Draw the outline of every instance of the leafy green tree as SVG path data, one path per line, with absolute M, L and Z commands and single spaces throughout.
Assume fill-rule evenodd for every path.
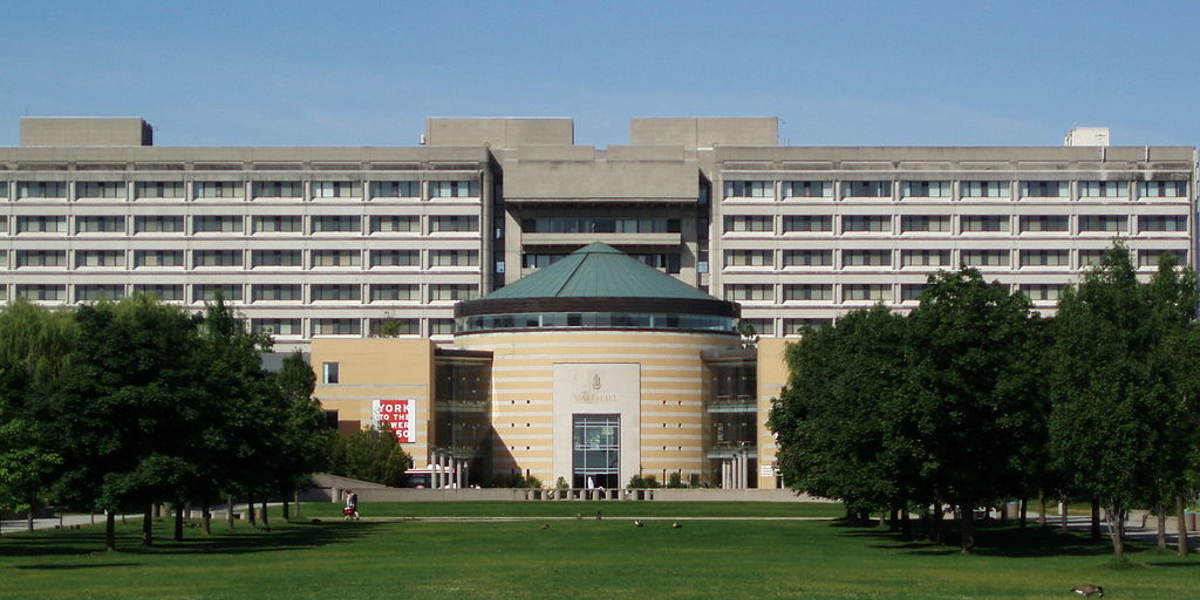
M 276 475 L 278 488 L 283 495 L 284 519 L 289 519 L 288 501 L 313 473 L 327 468 L 330 460 L 330 450 L 337 432 L 326 426 L 323 411 L 319 403 L 312 395 L 315 388 L 316 375 L 298 351 L 286 356 L 280 370 L 274 376 L 283 400 L 286 412 L 282 434 L 284 450 L 279 463 L 280 469 Z
M 411 466 L 411 459 L 403 450 L 393 432 L 372 427 L 347 436 L 338 436 L 332 445 L 330 471 L 335 474 L 394 487 L 403 487 L 407 480 L 406 470 Z

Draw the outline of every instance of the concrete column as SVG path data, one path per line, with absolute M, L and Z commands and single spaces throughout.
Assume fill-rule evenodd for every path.
M 435 450 L 432 455 L 431 486 L 434 489 L 439 489 L 441 484 L 440 477 L 440 454 Z
M 728 465 L 727 461 L 722 460 L 720 464 L 721 482 L 721 489 L 728 489 L 728 479 L 727 475 Z

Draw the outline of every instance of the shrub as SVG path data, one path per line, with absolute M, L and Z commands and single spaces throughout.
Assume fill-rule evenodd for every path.
M 373 427 L 347 436 L 339 436 L 332 442 L 330 472 L 334 474 L 393 487 L 403 487 L 407 481 L 406 471 L 411 465 L 411 459 L 403 450 L 392 432 L 378 429 Z

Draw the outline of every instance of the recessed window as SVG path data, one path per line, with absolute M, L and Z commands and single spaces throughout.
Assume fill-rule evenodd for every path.
M 728 301 L 774 301 L 773 285 L 769 284 L 727 284 L 725 287 L 725 299 Z
M 445 215 L 441 216 L 435 216 L 430 219 L 430 228 L 431 232 L 475 232 L 479 231 L 479 220 L 477 216 L 471 215 Z
M 1069 183 L 1065 181 L 1022 181 L 1020 184 L 1020 194 L 1022 198 L 1030 197 L 1037 198 L 1067 198 L 1069 194 Z
M 184 216 L 135 216 L 134 223 L 136 233 L 182 233 L 184 229 Z
M 842 193 L 843 197 L 884 198 L 890 198 L 892 194 L 892 181 L 846 181 L 842 183 Z
M 17 284 L 15 296 L 19 298 L 24 298 L 31 301 L 52 302 L 61 302 L 66 300 L 66 286 L 55 284 Z
M 313 301 L 358 301 L 361 297 L 361 286 L 357 284 L 315 284 L 311 286 L 311 296 Z
M 774 198 L 774 182 L 770 181 L 726 181 L 724 198 Z
M 299 336 L 302 334 L 301 319 L 251 319 L 251 330 L 257 334 L 263 334 L 279 336 Z
M 901 229 L 903 233 L 916 232 L 951 232 L 951 217 L 948 215 L 903 215 L 901 218 Z
M 1021 266 L 1069 266 L 1069 251 L 1065 250 L 1020 250 L 1020 262 Z
M 337 198 L 362 197 L 362 186 L 361 182 L 351 181 L 313 181 L 311 185 L 312 194 L 314 198 Z
M 75 302 L 94 302 L 104 300 L 121 300 L 124 296 L 124 286 L 118 284 L 114 285 L 100 284 L 75 285 Z
M 1005 215 L 965 215 L 961 217 L 962 232 L 1008 232 L 1010 229 L 1010 218 Z
M 300 233 L 303 229 L 303 217 L 298 215 L 281 215 L 277 216 L 256 216 L 252 217 L 252 222 L 254 233 Z
M 773 231 L 773 217 L 769 215 L 731 215 L 725 217 L 725 232 L 768 232 Z
M 725 253 L 725 265 L 728 267 L 768 267 L 773 266 L 773 251 L 769 250 L 727 250 Z
M 1002 198 L 1006 199 L 1010 197 L 1010 182 L 1006 181 L 964 181 L 960 183 L 960 195 L 965 198 Z
M 904 181 L 902 185 L 901 195 L 905 197 L 918 197 L 947 198 L 951 196 L 951 181 Z
M 845 284 L 843 287 L 843 301 L 851 302 L 860 301 L 874 301 L 887 302 L 892 300 L 892 286 L 889 284 Z
M 195 197 L 199 199 L 234 198 L 242 198 L 244 195 L 242 182 L 230 181 L 200 181 L 193 184 Z
M 125 266 L 125 252 L 121 250 L 77 250 L 75 252 L 76 268 L 96 267 L 121 268 Z
M 17 195 L 18 199 L 31 198 L 65 199 L 67 195 L 67 184 L 64 182 L 19 182 L 17 185 Z
M 125 218 L 121 216 L 78 216 L 76 219 L 76 227 L 77 233 L 124 233 L 125 229 Z
M 302 250 L 297 250 L 286 249 L 282 250 L 254 250 L 251 254 L 253 267 L 298 267 L 302 266 Z
M 407 335 L 419 335 L 419 319 L 369 319 L 369 335 L 374 336 L 379 336 L 386 335 L 390 336 Z
M 832 319 L 826 318 L 804 318 L 800 319 L 783 319 L 783 336 L 793 336 L 802 335 L 810 330 L 817 330 L 832 324 Z
M 65 250 L 16 250 L 16 266 L 20 268 L 67 267 L 67 259 Z
M 1080 267 L 1086 268 L 1099 266 L 1107 250 L 1092 249 L 1090 250 L 1079 250 L 1079 255 Z
M 903 250 L 901 254 L 902 258 L 902 264 L 906 267 L 915 267 L 919 266 L 930 267 L 951 267 L 951 250 Z
M 1096 197 L 1119 198 L 1127 198 L 1129 194 L 1129 183 L 1124 181 L 1079 181 L 1078 188 L 1080 197 Z
M 385 216 L 374 216 L 370 217 L 370 230 L 373 233 L 388 232 L 420 232 L 420 226 L 419 218 L 416 216 L 407 216 L 387 215 Z
M 430 335 L 452 335 L 455 331 L 455 319 L 429 319 Z
M 180 267 L 184 266 L 184 254 L 182 250 L 134 250 L 134 263 L 135 267 Z
M 419 251 L 415 250 L 371 250 L 370 255 L 371 267 L 406 267 L 419 266 L 420 262 L 419 257 Z
M 783 217 L 783 232 L 831 232 L 833 219 L 831 215 L 787 215 Z
M 266 301 L 289 301 L 298 302 L 303 300 L 302 289 L 300 284 L 255 284 L 251 286 L 251 297 L 253 302 Z
M 339 383 L 339 363 L 335 362 L 324 362 L 322 365 L 322 382 L 325 384 L 335 384 Z
M 842 217 L 842 232 L 887 232 L 891 230 L 891 217 L 884 215 L 846 215 Z
M 478 181 L 435 181 L 429 183 L 430 197 L 435 198 L 468 197 L 480 197 L 480 187 Z
M 416 181 L 372 181 L 369 186 L 371 198 L 383 197 L 386 198 L 420 198 L 420 183 Z
M 372 302 L 379 301 L 420 301 L 419 286 L 414 284 L 370 284 L 370 298 Z
M 357 233 L 361 231 L 361 218 L 353 215 L 324 215 L 310 217 L 311 224 L 313 233 Z
M 961 253 L 963 263 L 968 266 L 983 267 L 1010 266 L 1010 252 L 1007 250 L 963 250 Z
M 243 289 L 241 285 L 237 284 L 197 284 L 193 286 L 193 302 L 208 302 L 215 301 L 219 294 L 226 301 L 240 302 L 243 298 Z
M 184 300 L 183 284 L 136 284 L 134 287 L 134 294 L 139 295 L 152 295 L 163 301 L 171 302 Z
M 1118 233 L 1127 231 L 1128 227 L 1128 217 L 1124 215 L 1082 215 L 1078 217 L 1079 228 L 1080 232 L 1093 232 Z
M 76 197 L 82 199 L 110 199 L 125 198 L 125 182 L 76 182 L 75 187 Z
M 17 216 L 16 229 L 17 233 L 66 233 L 67 229 L 67 220 L 65 216 Z
M 357 250 L 312 250 L 312 267 L 356 267 L 361 265 L 361 252 Z
M 1021 232 L 1025 233 L 1030 232 L 1067 232 L 1069 228 L 1069 217 L 1065 215 L 1027 215 L 1019 218 Z
M 891 250 L 842 250 L 843 266 L 891 266 Z
M 783 184 L 783 191 L 784 197 L 793 198 L 833 198 L 833 183 L 829 181 L 785 181 Z
M 453 267 L 478 266 L 479 262 L 479 253 L 475 250 L 434 250 L 430 252 L 430 267 Z
M 1139 267 L 1157 267 L 1162 259 L 1164 255 L 1170 254 L 1174 257 L 1176 265 L 1186 265 L 1187 255 L 1187 250 L 1138 250 L 1137 253 Z
M 786 301 L 831 301 L 833 298 L 832 284 L 787 284 L 783 286 L 783 299 Z
M 832 266 L 833 263 L 832 258 L 833 254 L 832 250 L 824 249 L 819 250 L 784 250 L 782 256 L 784 267 L 808 266 Z
M 1183 181 L 1153 181 L 1149 182 L 1139 182 L 1138 187 L 1138 193 L 1139 197 L 1154 197 L 1183 198 L 1187 197 L 1187 182 Z
M 252 196 L 255 198 L 299 198 L 303 197 L 304 189 L 303 183 L 298 181 L 260 181 L 252 183 Z
M 478 286 L 471 284 L 436 284 L 430 286 L 430 297 L 431 301 L 442 301 L 447 300 L 454 301 L 471 300 L 478 297 Z
M 918 301 L 921 293 L 923 293 L 926 287 L 926 284 L 903 284 L 901 287 L 901 302 L 907 302 Z
M 149 182 L 141 181 L 135 183 L 135 197 L 139 199 L 181 199 L 185 197 L 185 183 L 180 181 L 174 182 Z
M 1047 301 L 1057 301 L 1060 297 L 1064 285 L 1060 284 L 1021 284 L 1020 291 L 1026 295 L 1032 301 L 1038 302 Z
M 193 267 L 241 267 L 243 263 L 243 252 L 240 250 L 193 250 Z
M 1182 232 L 1187 230 L 1187 216 L 1183 215 L 1140 215 L 1138 218 L 1138 232 Z
M 240 233 L 243 229 L 243 217 L 236 215 L 202 215 L 204 216 L 193 216 L 193 233 Z

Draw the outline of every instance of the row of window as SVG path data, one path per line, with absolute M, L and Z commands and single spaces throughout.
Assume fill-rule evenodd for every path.
M 840 181 L 841 198 L 891 198 L 898 182 L 899 197 L 932 198 L 951 198 L 953 194 L 953 182 L 946 180 L 922 181 L 908 181 L 875 180 L 871 181 Z M 834 198 L 835 181 L 781 181 L 778 192 L 785 198 Z M 1063 180 L 1018 181 L 1017 187 L 1019 198 L 1070 198 L 1071 181 Z M 771 180 L 736 180 L 724 182 L 724 198 L 776 198 L 776 182 Z M 959 196 L 965 198 L 1011 198 L 1011 181 L 994 180 L 990 181 L 958 181 Z M 1131 187 L 1129 181 L 1076 181 L 1079 198 L 1128 198 Z M 1137 196 L 1143 198 L 1187 198 L 1187 181 L 1151 181 L 1137 183 Z
M 1131 216 L 1125 215 L 1021 215 L 1016 217 L 1016 226 L 1021 233 L 1040 232 L 1070 232 L 1072 218 L 1076 221 L 1078 232 L 1097 233 L 1128 233 Z M 781 223 L 783 233 L 833 233 L 835 219 L 833 215 L 783 215 Z M 868 232 L 892 233 L 894 219 L 893 215 L 844 215 L 839 217 L 841 233 Z M 959 215 L 959 232 L 1008 232 L 1012 230 L 1014 217 L 1010 215 Z M 900 215 L 900 232 L 953 232 L 952 215 Z M 1136 215 L 1137 232 L 1187 232 L 1188 220 L 1187 215 Z M 728 233 L 751 232 L 774 232 L 776 218 L 772 215 L 728 215 L 724 221 L 724 231 Z
M 285 283 L 267 284 L 191 284 L 189 295 L 183 283 L 157 283 L 128 286 L 121 284 L 16 284 L 15 296 L 40 301 L 66 302 L 70 290 L 74 302 L 87 302 L 103 300 L 118 300 L 129 294 L 150 294 L 169 302 L 198 302 L 213 301 L 219 295 L 232 302 L 302 302 L 345 301 L 363 302 L 364 297 L 370 302 L 423 302 L 420 284 L 370 284 L 365 287 L 361 284 L 316 284 L 306 285 Z M 479 296 L 478 286 L 474 284 L 429 284 L 427 302 L 472 300 Z M 0 285 L 0 290 L 7 290 L 6 286 Z
M 895 302 L 897 287 L 900 302 L 916 301 L 926 286 L 922 284 L 867 284 L 840 284 L 840 302 Z M 785 284 L 780 287 L 779 293 L 783 302 L 834 302 L 836 297 L 834 284 Z M 775 288 L 772 284 L 737 284 L 726 286 L 726 299 L 732 301 L 753 301 L 774 302 Z M 1067 284 L 1018 284 L 1016 288 L 1034 302 L 1056 301 Z
M 983 267 L 1010 267 L 1013 263 L 1013 252 L 1017 253 L 1016 264 L 1022 267 L 1050 266 L 1057 267 L 1071 267 L 1071 252 L 1077 253 L 1079 268 L 1087 268 L 1098 264 L 1106 250 L 1094 249 L 1069 250 L 1065 249 L 965 249 L 957 251 L 960 262 L 968 266 Z M 810 249 L 806 250 L 784 250 L 780 253 L 781 267 L 833 267 L 835 252 L 840 253 L 840 267 L 868 266 L 891 267 L 896 260 L 895 251 L 888 249 Z M 898 264 L 902 267 L 926 267 L 955 268 L 959 263 L 953 260 L 954 249 L 906 249 L 899 252 Z M 775 267 L 775 250 L 744 250 L 726 250 L 724 254 L 724 267 Z M 1156 267 L 1163 254 L 1174 253 L 1177 264 L 1186 264 L 1186 250 L 1136 250 L 1139 267 Z
M 133 216 L 132 229 L 133 233 L 182 233 L 186 230 L 193 234 L 210 233 L 244 233 L 249 218 L 249 230 L 254 233 L 361 233 L 365 227 L 369 233 L 422 233 L 421 217 L 413 215 L 382 215 L 366 217 L 355 215 L 317 215 L 308 217 L 308 228 L 304 224 L 304 215 L 275 215 L 245 217 L 241 215 L 199 215 L 190 217 L 190 229 L 184 225 L 188 218 L 182 215 L 172 216 Z M 129 228 L 127 217 L 116 215 L 84 216 L 74 217 L 75 233 L 126 233 Z M 14 231 L 18 233 L 66 233 L 68 229 L 68 216 L 17 216 Z M 437 215 L 428 217 L 428 233 L 479 232 L 479 217 L 472 215 Z M 0 232 L 8 231 L 8 219 L 0 215 Z
M 420 181 L 369 181 L 365 189 L 369 192 L 368 198 L 477 198 L 480 194 L 479 181 L 427 181 L 427 193 L 422 195 Z M 186 199 L 188 186 L 181 181 L 133 181 L 132 191 L 134 199 Z M 249 184 L 250 198 L 301 199 L 305 197 L 305 181 L 254 181 Z M 126 199 L 129 190 L 128 183 L 123 181 L 79 181 L 74 184 L 74 199 Z M 197 181 L 192 183 L 192 199 L 239 199 L 245 197 L 246 181 Z M 69 183 L 60 181 L 15 182 L 16 199 L 66 199 L 69 195 Z M 308 181 L 311 198 L 363 198 L 364 183 L 360 181 Z M 9 198 L 9 182 L 0 182 L 0 199 Z
M 185 267 L 185 253 L 191 253 L 191 267 L 246 267 L 246 250 L 133 250 L 131 265 L 136 268 L 153 267 Z M 299 249 L 250 250 L 249 267 L 306 267 L 304 251 Z M 309 250 L 307 266 L 311 268 L 330 267 L 361 267 L 363 263 L 363 250 Z M 65 250 L 14 250 L 14 267 L 68 267 L 72 265 Z M 73 250 L 74 267 L 98 267 L 125 268 L 128 260 L 126 250 Z M 420 250 L 369 250 L 367 254 L 367 264 L 371 267 L 421 267 Z M 479 265 L 479 254 L 478 250 L 450 249 L 446 250 L 428 250 L 428 267 L 475 267 Z M 0 266 L 8 265 L 7 251 L 0 249 Z
M 275 336 L 296 337 L 303 337 L 303 320 L 298 318 L 286 319 L 265 319 L 251 318 L 249 322 L 251 330 L 256 333 L 263 333 Z M 328 335 L 362 335 L 362 323 L 361 319 L 346 318 L 311 318 L 310 322 L 313 336 Z M 386 323 L 389 335 L 420 335 L 420 319 L 411 318 L 397 319 L 383 319 L 373 318 L 367 320 L 368 336 L 379 336 Z M 436 318 L 428 320 L 430 335 L 449 335 L 455 332 L 455 324 L 453 319 Z
M 536 217 L 522 220 L 521 224 L 523 233 L 680 233 L 680 219 L 675 218 L 655 217 Z

